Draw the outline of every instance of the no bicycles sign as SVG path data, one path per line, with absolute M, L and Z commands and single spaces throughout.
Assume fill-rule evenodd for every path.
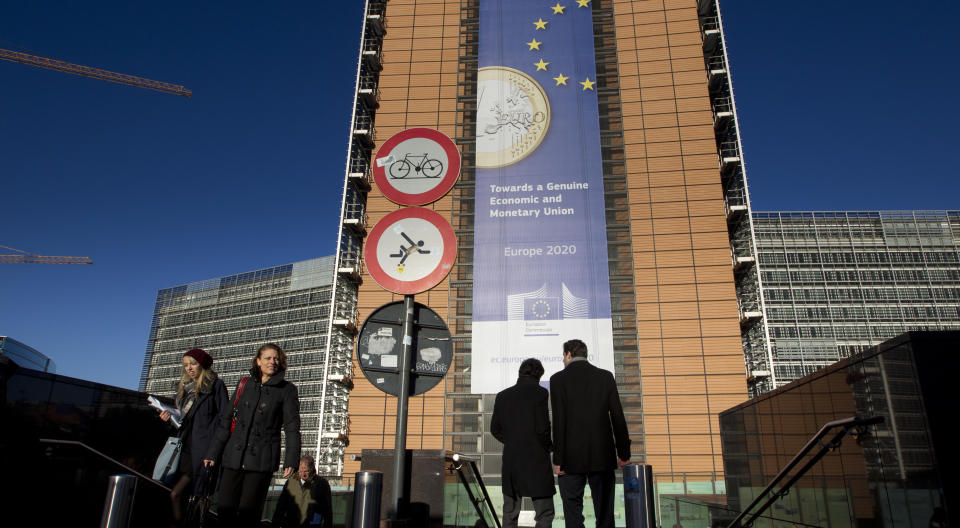
M 400 205 L 423 205 L 438 200 L 450 190 L 458 177 L 461 165 L 460 154 L 454 142 L 446 135 L 436 130 L 428 128 L 411 128 L 400 132 L 389 138 L 380 148 L 374 157 L 373 176 L 375 184 L 385 197 Z

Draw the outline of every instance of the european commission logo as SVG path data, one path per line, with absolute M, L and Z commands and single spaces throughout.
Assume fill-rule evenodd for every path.
M 507 320 L 545 320 L 582 319 L 590 317 L 587 299 L 574 295 L 565 283 L 560 283 L 560 292 L 552 291 L 545 284 L 536 290 L 520 293 L 507 295 Z M 561 293 L 558 298 L 557 293 Z
M 561 318 L 560 298 L 552 297 L 544 298 L 524 298 L 524 320 L 529 321 L 556 320 Z

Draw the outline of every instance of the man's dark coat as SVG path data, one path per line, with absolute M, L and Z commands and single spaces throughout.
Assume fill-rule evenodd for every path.
M 554 480 L 549 455 L 551 446 L 548 410 L 548 392 L 539 386 L 536 378 L 521 376 L 516 385 L 497 393 L 491 425 L 491 432 L 495 438 L 504 444 L 502 463 L 502 491 L 506 496 L 550 497 L 555 493 Z
M 550 392 L 553 415 L 554 465 L 559 465 L 564 472 L 577 474 L 614 469 L 618 467 L 617 457 L 627 461 L 630 457 L 630 440 L 620 400 L 613 375 L 609 372 L 592 365 L 585 360 L 570 361 L 563 370 L 553 375 L 550 380 Z
M 224 468 L 247 471 L 273 472 L 278 469 L 281 451 L 281 428 L 285 434 L 286 444 L 284 467 L 298 468 L 301 444 L 298 392 L 294 384 L 284 380 L 283 372 L 272 377 L 263 385 L 258 374 L 251 372 L 251 377 L 247 382 L 238 402 L 236 427 L 232 435 L 230 430 L 234 406 L 230 404 L 222 415 L 216 434 L 207 452 L 206 459 L 217 460 L 222 452 L 222 464 Z
M 278 499 L 273 518 L 273 525 L 283 528 L 293 528 L 315 526 L 323 528 L 333 528 L 332 499 L 332 492 L 328 480 L 315 474 L 306 483 L 301 483 L 298 474 L 293 474 L 287 481 Z M 307 503 L 305 519 L 301 523 L 300 514 L 300 507 L 303 502 Z M 316 513 L 321 516 L 319 524 L 313 523 Z

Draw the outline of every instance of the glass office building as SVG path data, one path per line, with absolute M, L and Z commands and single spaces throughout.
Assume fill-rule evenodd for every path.
M 325 257 L 163 289 L 158 292 L 139 388 L 152 394 L 172 397 L 182 373 L 181 358 L 186 351 L 196 347 L 205 349 L 215 360 L 213 368 L 226 383 L 231 394 L 241 378 L 249 375 L 251 359 L 260 345 L 270 342 L 277 343 L 286 351 L 288 362 L 286 379 L 295 383 L 299 389 L 303 454 L 316 454 L 321 473 L 338 475 L 347 433 L 346 397 L 350 380 L 345 367 L 327 359 L 326 348 L 330 322 L 331 294 L 334 271 L 332 257 Z
M 0 354 L 13 360 L 18 366 L 43 372 L 56 373 L 56 365 L 52 360 L 35 349 L 21 342 L 6 336 L 0 336 Z
M 960 211 L 887 211 L 883 212 L 763 212 L 754 214 L 759 262 L 771 342 L 774 386 L 783 385 L 905 331 L 960 329 Z
M 741 512 L 826 423 L 853 417 L 882 417 L 882 423 L 855 430 L 831 450 L 782 497 L 778 497 L 766 514 L 778 521 L 761 520 L 755 526 L 906 527 L 949 526 L 949 515 L 956 516 L 956 485 L 952 473 L 957 457 L 952 441 L 953 389 L 950 383 L 959 364 L 955 352 L 960 344 L 959 331 L 911 332 L 886 341 L 722 413 L 720 419 L 725 466 L 729 512 Z M 701 517 L 697 523 L 688 517 L 676 520 L 684 526 L 708 525 L 709 519 Z M 788 475 L 794 476 L 819 450 L 813 449 Z M 817 447 L 826 445 L 839 429 L 832 430 Z M 702 513 L 728 515 L 715 508 Z

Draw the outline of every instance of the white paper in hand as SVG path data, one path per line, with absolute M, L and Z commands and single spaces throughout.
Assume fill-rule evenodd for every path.
M 176 428 L 180 429 L 182 416 L 179 410 L 172 406 L 165 404 L 152 395 L 148 395 L 148 403 L 153 407 L 161 411 L 168 411 L 171 415 L 170 420 Z

